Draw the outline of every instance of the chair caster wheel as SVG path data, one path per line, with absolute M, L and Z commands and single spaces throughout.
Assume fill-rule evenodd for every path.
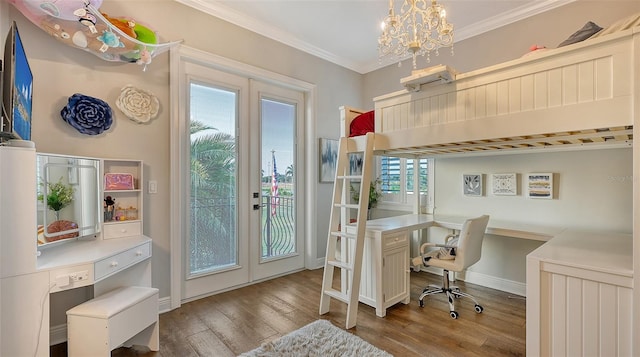
M 474 310 L 475 308 L 476 313 L 478 313 L 478 314 L 483 312 L 483 307 L 480 305 L 475 305 Z
M 459 315 L 456 311 L 450 311 L 450 317 L 453 319 L 457 319 Z
M 424 306 L 424 301 L 423 300 L 419 300 L 419 305 L 422 309 Z

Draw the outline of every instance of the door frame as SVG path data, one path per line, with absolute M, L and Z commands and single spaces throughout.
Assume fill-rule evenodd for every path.
M 315 218 L 316 208 L 314 204 L 317 200 L 317 165 L 309 164 L 316 162 L 315 137 L 316 100 L 317 90 L 316 85 L 223 57 L 183 45 L 179 45 L 170 50 L 170 99 L 171 103 L 170 122 L 170 187 L 177 187 L 170 194 L 170 255 L 170 297 L 169 306 L 161 306 L 160 311 L 167 311 L 180 307 L 182 303 L 183 252 L 182 240 L 185 236 L 186 228 L 183 223 L 183 214 L 181 209 L 184 205 L 187 184 L 182 173 L 188 164 L 181 159 L 189 148 L 180 135 L 185 129 L 186 122 L 181 119 L 180 102 L 186 103 L 187 95 L 180 87 L 180 83 L 184 78 L 184 62 L 190 62 L 276 84 L 304 92 L 305 96 L 305 115 L 304 126 L 305 138 L 304 157 L 307 164 L 304 168 L 305 180 L 302 192 L 305 196 L 304 201 L 304 222 L 299 222 L 300 229 L 303 229 L 305 236 L 305 267 L 309 269 L 317 267 L 317 225 Z

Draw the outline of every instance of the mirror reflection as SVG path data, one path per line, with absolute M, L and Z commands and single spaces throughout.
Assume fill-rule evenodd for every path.
M 38 245 L 40 246 L 73 238 L 92 236 L 100 232 L 100 221 L 101 207 L 99 197 L 99 160 L 50 154 L 37 154 L 37 169 L 38 181 L 37 193 L 38 201 Z

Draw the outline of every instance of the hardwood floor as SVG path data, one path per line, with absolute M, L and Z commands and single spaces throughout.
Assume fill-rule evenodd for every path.
M 346 304 L 332 300 L 330 313 L 320 316 L 318 314 L 322 276 L 322 269 L 304 271 L 184 304 L 180 308 L 160 315 L 160 352 L 152 352 L 121 348 L 113 351 L 112 356 L 152 356 L 156 357 L 221 356 L 234 356 L 258 347 L 261 343 L 275 339 L 318 319 L 328 319 L 336 326 L 344 328 L 346 309 Z M 525 356 L 525 301 L 520 298 L 510 298 L 508 293 L 461 282 L 457 282 L 461 289 L 475 296 L 484 307 L 484 312 L 480 314 L 475 313 L 473 302 L 463 299 L 456 305 L 460 316 L 457 320 L 450 319 L 445 296 L 426 297 L 424 308 L 420 308 L 417 299 L 424 286 L 430 283 L 440 284 L 442 277 L 423 272 L 411 272 L 411 301 L 409 305 L 398 304 L 388 309 L 386 318 L 380 318 L 375 315 L 375 309 L 361 303 L 359 307 L 357 326 L 349 331 L 397 357 L 414 356 Z M 66 356 L 66 344 L 51 347 L 51 356 Z

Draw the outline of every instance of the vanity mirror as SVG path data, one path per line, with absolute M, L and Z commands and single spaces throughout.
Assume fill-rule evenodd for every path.
M 100 232 L 100 216 L 102 212 L 99 189 L 99 175 L 100 161 L 96 159 L 50 154 L 37 154 L 37 186 L 38 208 L 37 215 L 38 245 L 41 246 L 73 238 L 94 237 Z

